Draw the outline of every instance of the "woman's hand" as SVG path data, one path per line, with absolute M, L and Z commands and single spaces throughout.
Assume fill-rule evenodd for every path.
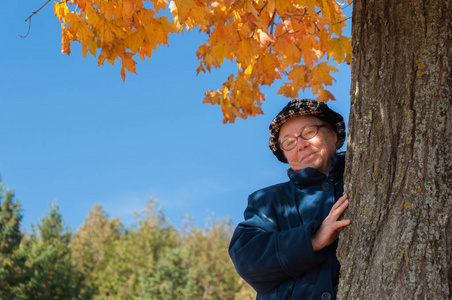
M 322 223 L 320 227 L 311 239 L 314 252 L 319 251 L 325 247 L 331 244 L 338 238 L 341 228 L 349 225 L 351 221 L 349 220 L 342 220 L 338 221 L 338 219 L 343 212 L 348 207 L 349 203 L 347 194 L 343 194 L 333 206 L 329 214 Z

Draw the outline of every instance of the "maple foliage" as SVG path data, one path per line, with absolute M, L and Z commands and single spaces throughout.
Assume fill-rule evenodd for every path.
M 334 80 L 330 73 L 339 71 L 330 62 L 351 63 L 351 39 L 343 35 L 346 20 L 341 7 L 345 4 L 332 0 L 173 0 L 169 2 L 165 0 L 64 0 L 54 4 L 55 14 L 62 24 L 62 52 L 70 55 L 71 42 L 76 41 L 82 45 L 82 52 L 85 57 L 88 52 L 97 57 L 99 66 L 106 61 L 112 64 L 117 60 L 121 62 L 121 78 L 125 80 L 126 70 L 136 74 L 136 54 L 143 60 L 147 57 L 152 58 L 152 53 L 159 45 L 168 44 L 169 34 L 196 29 L 207 34 L 207 41 L 199 47 L 196 53 L 200 63 L 196 73 L 210 72 L 212 67 L 219 68 L 226 59 L 237 64 L 237 73 L 229 75 L 220 88 L 206 92 L 203 102 L 220 105 L 224 116 L 223 122 L 234 122 L 236 117 L 244 118 L 262 113 L 261 104 L 265 97 L 261 90 L 264 85 L 271 86 L 276 80 L 283 80 L 284 84 L 277 93 L 292 98 L 297 97 L 300 90 L 311 89 L 318 101 L 334 100 L 334 96 L 325 88 L 332 85 Z

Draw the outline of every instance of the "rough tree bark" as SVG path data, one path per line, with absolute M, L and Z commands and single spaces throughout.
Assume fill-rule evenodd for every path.
M 344 217 L 352 220 L 352 225 L 341 233 L 338 255 L 342 265 L 338 299 L 452 299 L 452 200 L 451 191 L 452 173 L 452 0 L 355 0 L 352 27 L 353 50 L 351 100 L 351 111 L 349 121 L 349 139 L 347 152 L 346 189 L 350 199 L 350 206 Z

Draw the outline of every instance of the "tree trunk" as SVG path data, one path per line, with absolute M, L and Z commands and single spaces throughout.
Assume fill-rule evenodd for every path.
M 452 202 L 451 191 L 452 173 L 452 0 L 355 0 L 354 4 L 352 28 L 353 49 L 351 103 L 345 189 L 350 199 L 350 205 L 344 217 L 352 220 L 352 224 L 341 233 L 338 255 L 342 265 L 338 299 L 452 299 Z

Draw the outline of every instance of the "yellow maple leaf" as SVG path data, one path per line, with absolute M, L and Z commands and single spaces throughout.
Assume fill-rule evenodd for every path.
M 88 36 L 86 45 L 90 53 L 94 56 L 96 56 L 97 52 L 97 43 L 93 37 L 89 36 Z
M 228 55 L 226 45 L 223 43 L 217 43 L 212 49 L 212 50 L 211 54 L 214 61 L 214 64 L 212 64 L 216 67 L 219 67 L 223 62 L 225 57 L 229 56 Z
M 144 41 L 145 35 L 146 35 L 145 30 L 143 27 L 139 27 L 131 32 L 127 38 L 126 40 L 128 48 L 133 52 L 138 52 L 142 46 Z
M 238 44 L 236 49 L 237 57 L 240 57 L 238 61 L 244 64 L 249 64 L 252 60 L 252 59 L 255 55 L 255 54 L 258 50 L 258 45 L 257 41 L 251 38 L 245 38 L 247 39 L 242 39 Z
M 96 11 L 92 11 L 86 14 L 87 25 L 88 23 L 91 26 L 96 27 L 100 20 L 100 18 Z
M 60 3 L 54 2 L 54 12 L 60 22 L 65 22 L 65 20 L 64 19 L 69 12 L 66 2 L 58 2 Z
M 342 36 L 340 37 L 331 39 L 331 44 L 327 52 L 327 56 L 328 58 L 332 57 L 336 62 L 340 63 L 344 61 L 346 61 L 346 57 L 351 54 L 352 47 L 351 44 L 350 38 Z

